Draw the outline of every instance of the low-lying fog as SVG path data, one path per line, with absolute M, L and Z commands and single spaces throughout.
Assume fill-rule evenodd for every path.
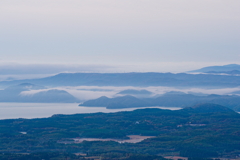
M 236 91 L 240 91 L 240 87 L 234 88 L 229 88 L 213 89 L 193 88 L 184 88 L 162 87 L 161 86 L 157 87 L 156 86 L 150 87 L 137 87 L 127 86 L 123 87 L 107 86 L 79 86 L 75 87 L 60 87 L 37 90 L 24 91 L 20 93 L 23 95 L 29 95 L 48 90 L 55 89 L 64 90 L 71 94 L 77 98 L 83 101 L 89 100 L 90 99 L 94 99 L 98 98 L 102 96 L 106 96 L 110 98 L 123 95 L 124 94 L 118 94 L 120 91 L 132 89 L 130 90 L 146 90 L 152 92 L 152 94 L 145 95 L 145 98 L 146 97 L 154 97 L 163 94 L 167 92 L 174 91 L 182 92 L 192 94 L 198 95 L 211 94 L 216 94 L 220 95 L 229 94 Z M 140 96 L 144 96 L 144 95 L 133 95 L 137 97 Z

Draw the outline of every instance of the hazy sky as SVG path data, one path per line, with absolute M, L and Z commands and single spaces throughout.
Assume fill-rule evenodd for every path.
M 55 64 L 78 65 L 96 65 L 121 66 L 115 71 L 181 71 L 194 69 L 208 65 L 217 65 L 240 62 L 240 0 L 0 0 L 0 62 L 2 65 L 15 63 L 26 64 Z

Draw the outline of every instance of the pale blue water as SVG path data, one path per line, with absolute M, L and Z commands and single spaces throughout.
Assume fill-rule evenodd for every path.
M 40 118 L 49 117 L 55 114 L 66 114 L 87 113 L 91 113 L 102 112 L 106 113 L 124 111 L 131 111 L 137 109 L 141 109 L 144 107 L 140 108 L 136 108 L 118 109 L 107 109 L 104 107 L 88 107 L 78 106 L 78 103 L 0 103 L 0 119 L 5 119 L 26 118 L 28 119 L 33 118 Z M 182 108 L 174 107 L 149 107 L 152 108 L 157 108 L 175 110 L 181 109 Z

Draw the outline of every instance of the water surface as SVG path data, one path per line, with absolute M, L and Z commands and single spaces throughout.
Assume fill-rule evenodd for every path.
M 33 118 L 40 118 L 49 117 L 55 114 L 66 114 L 87 113 L 94 113 L 101 112 L 106 113 L 124 111 L 131 111 L 136 109 L 140 109 L 147 108 L 147 107 L 136 108 L 115 109 L 107 109 L 104 107 L 90 107 L 78 106 L 78 103 L 0 103 L 0 119 L 5 119 L 26 118 L 28 119 Z M 177 110 L 182 108 L 174 107 L 148 107 L 149 108 L 157 108 L 166 109 Z

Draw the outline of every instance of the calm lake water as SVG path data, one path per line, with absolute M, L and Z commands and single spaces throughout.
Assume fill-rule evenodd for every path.
M 131 111 L 137 109 L 143 109 L 143 107 L 141 108 L 137 108 L 117 109 L 107 109 L 104 107 L 89 107 L 77 106 L 80 104 L 76 103 L 0 103 L 0 119 L 5 119 L 26 118 L 28 119 L 33 118 L 40 118 L 49 117 L 55 114 L 66 114 L 87 113 L 92 113 L 101 112 L 106 113 L 124 111 Z M 175 110 L 181 109 L 182 108 L 174 107 L 147 107 L 150 108 L 157 108 Z

